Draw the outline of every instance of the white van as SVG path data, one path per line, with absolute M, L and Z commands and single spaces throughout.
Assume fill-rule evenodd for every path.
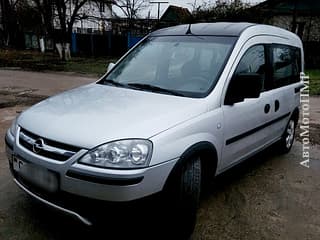
M 221 173 L 267 147 L 277 142 L 281 151 L 288 152 L 292 146 L 299 115 L 300 90 L 303 85 L 300 81 L 300 75 L 303 71 L 303 49 L 301 41 L 295 34 L 276 27 L 247 23 L 200 23 L 202 24 L 183 25 L 155 31 L 147 36 L 123 57 L 97 82 L 59 94 L 37 104 L 22 113 L 14 122 L 6 135 L 6 143 L 10 167 L 16 184 L 33 197 L 50 206 L 72 215 L 89 225 L 91 221 L 75 206 L 76 199 L 84 197 L 96 200 L 119 202 L 135 200 L 163 191 L 169 194 L 180 221 L 193 229 L 202 182 Z M 63 200 L 66 193 L 74 199 L 73 204 Z

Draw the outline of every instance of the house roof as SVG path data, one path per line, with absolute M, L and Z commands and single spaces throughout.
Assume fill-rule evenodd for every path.
M 187 8 L 184 8 L 176 6 L 170 5 L 166 10 L 162 16 L 161 15 L 160 21 L 167 22 L 181 23 L 190 18 L 191 16 L 191 14 Z
M 228 36 L 240 36 L 241 33 L 247 28 L 251 26 L 254 26 L 256 24 L 248 23 L 237 23 L 223 22 L 219 22 L 217 23 L 200 23 L 188 25 L 182 25 L 161 29 L 156 31 L 152 33 L 151 32 L 151 36 L 167 35 L 186 35 L 190 25 L 190 29 L 193 35 L 205 35 Z
M 283 14 L 292 14 L 293 11 L 297 11 L 299 13 L 311 14 L 314 13 L 320 13 L 320 1 L 316 0 L 267 0 L 253 7 L 254 8 L 265 11 L 270 11 L 274 13 Z

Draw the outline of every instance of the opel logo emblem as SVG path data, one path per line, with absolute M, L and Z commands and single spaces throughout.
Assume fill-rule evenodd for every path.
M 43 148 L 44 144 L 44 140 L 41 138 L 40 138 L 36 140 L 33 145 L 33 152 L 35 153 L 39 153 Z

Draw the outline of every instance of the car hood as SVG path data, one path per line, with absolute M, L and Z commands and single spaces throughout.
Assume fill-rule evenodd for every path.
M 115 87 L 96 84 L 90 84 L 60 94 L 49 98 L 33 106 L 21 114 L 18 120 L 18 124 L 23 128 L 40 136 L 53 140 L 80 147 L 89 149 L 101 144 L 114 140 L 130 138 L 142 138 L 147 139 L 178 124 L 201 114 L 207 110 L 206 106 L 201 99 L 195 99 L 122 88 Z

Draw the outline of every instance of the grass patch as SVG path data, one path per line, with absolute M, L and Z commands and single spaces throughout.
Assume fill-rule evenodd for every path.
M 310 95 L 320 95 L 320 69 L 310 69 L 305 71 L 306 73 L 310 78 Z
M 107 65 L 111 62 L 115 62 L 116 60 L 117 59 L 103 58 L 74 58 L 70 61 L 65 63 L 64 67 L 65 71 L 72 72 L 74 72 L 84 74 L 88 74 L 101 75 L 106 72 L 107 68 Z
M 116 62 L 117 58 L 111 57 L 98 57 L 94 58 L 74 57 L 69 61 L 65 62 L 59 59 L 58 54 L 50 52 L 43 54 L 39 52 L 35 51 L 30 51 L 26 50 L 22 51 L 12 50 L 0 50 L 0 68 L 19 68 L 24 70 L 41 71 L 56 71 L 73 72 L 81 74 L 91 75 L 95 76 L 99 76 L 106 72 L 106 66 L 111 62 Z

